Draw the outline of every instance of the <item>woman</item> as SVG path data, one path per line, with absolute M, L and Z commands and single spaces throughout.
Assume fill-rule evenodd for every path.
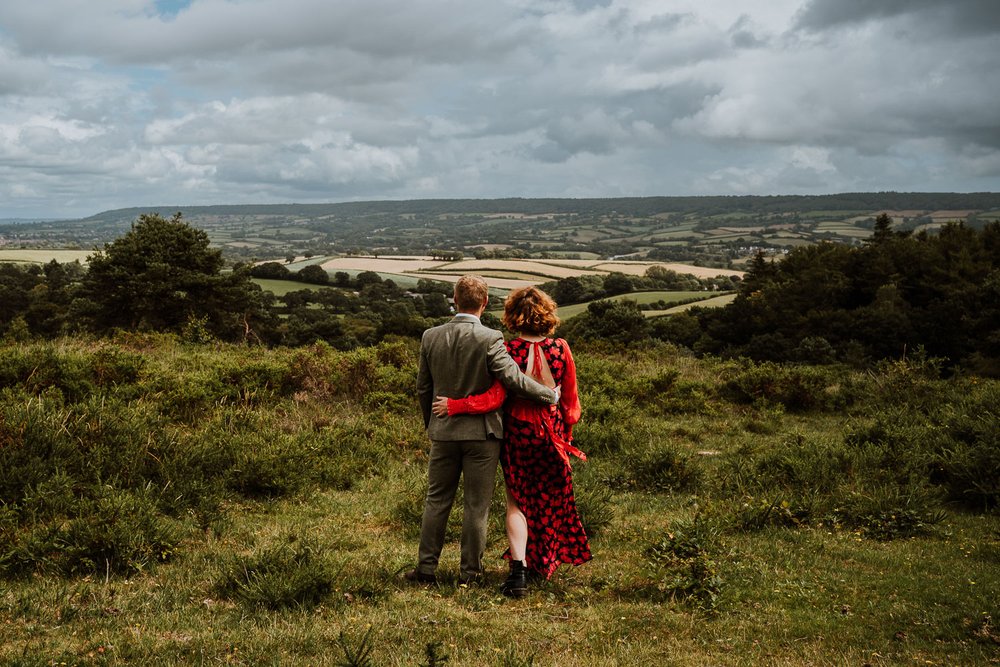
M 505 405 L 504 438 L 500 458 L 506 486 L 506 528 L 510 548 L 504 555 L 510 562 L 510 573 L 501 590 L 507 595 L 519 598 L 526 593 L 528 573 L 548 580 L 561 563 L 581 564 L 591 559 L 588 541 L 575 505 L 569 457 L 570 453 L 585 460 L 583 453 L 572 445 L 572 426 L 579 420 L 581 412 L 577 391 L 575 365 L 566 340 L 547 338 L 559 324 L 555 301 L 534 286 L 512 291 L 505 303 L 503 323 L 518 336 L 506 344 L 508 352 L 524 372 L 545 386 L 562 388 L 559 405 L 544 405 L 513 396 Z M 505 390 L 497 381 L 486 393 L 460 399 L 436 398 L 434 412 L 441 415 L 488 412 L 498 408 L 505 399 Z

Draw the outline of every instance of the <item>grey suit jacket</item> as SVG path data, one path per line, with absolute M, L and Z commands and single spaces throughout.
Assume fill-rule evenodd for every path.
M 486 391 L 496 378 L 511 392 L 543 403 L 555 403 L 557 399 L 555 392 L 525 376 L 507 352 L 500 332 L 484 326 L 475 317 L 459 315 L 450 322 L 426 330 L 422 336 L 417 383 L 417 392 L 429 437 L 433 440 L 484 440 L 489 436 L 502 439 L 503 429 L 500 410 L 484 414 L 457 415 L 443 418 L 433 416 L 431 409 L 435 396 L 460 398 Z

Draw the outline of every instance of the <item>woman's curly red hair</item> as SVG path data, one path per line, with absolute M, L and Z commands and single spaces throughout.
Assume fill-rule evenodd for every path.
M 502 320 L 503 324 L 512 332 L 546 336 L 552 333 L 561 322 L 556 313 L 557 305 L 554 300 L 541 290 L 533 286 L 529 286 L 514 290 L 506 298 Z

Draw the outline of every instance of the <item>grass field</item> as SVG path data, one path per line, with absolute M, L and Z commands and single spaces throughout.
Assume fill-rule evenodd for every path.
M 289 280 L 282 280 L 253 278 L 251 281 L 258 285 L 265 291 L 270 292 L 281 298 L 290 292 L 306 289 L 326 289 L 325 286 L 310 284 Z
M 736 299 L 736 293 L 730 293 L 697 301 L 691 303 L 687 303 L 663 310 L 650 310 L 643 313 L 648 317 L 656 317 L 670 315 L 688 310 L 694 307 L 709 308 L 723 307 Z
M 872 440 L 915 436 L 916 416 L 949 415 L 970 427 L 996 404 L 997 383 L 985 379 L 926 380 L 892 368 L 864 373 L 699 360 L 665 346 L 615 353 L 576 348 L 584 416 L 573 435 L 590 460 L 573 464 L 577 501 L 590 533 L 594 560 L 578 568 L 565 566 L 518 601 L 498 594 L 503 568 L 502 492 L 498 485 L 491 521 L 485 586 L 457 584 L 459 522 L 452 518 L 436 587 L 405 586 L 396 576 L 414 563 L 429 447 L 412 389 L 417 355 L 399 344 L 341 354 L 319 346 L 297 350 L 185 344 L 167 337 L 130 337 L 120 342 L 61 342 L 3 347 L 4 389 L 14 399 L 0 404 L 4 455 L 50 441 L 88 448 L 79 468 L 57 467 L 45 478 L 47 455 L 73 457 L 73 447 L 37 448 L 34 463 L 8 455 L 4 462 L 37 476 L 23 498 L 4 497 L 2 553 L 38 559 L 36 569 L 0 580 L 0 664 L 21 665 L 428 665 L 511 667 L 645 666 L 988 665 L 1000 662 L 1000 514 L 945 504 L 924 528 L 889 536 L 868 529 L 908 530 L 926 502 L 893 482 L 889 445 Z M 99 387 L 91 398 L 73 394 L 75 378 L 53 372 L 124 368 L 135 363 L 142 372 Z M 24 550 L 52 530 L 64 537 L 66 548 L 97 549 L 72 573 L 52 572 L 65 552 Z M 177 538 L 125 574 L 115 569 L 154 525 Z M 781 391 L 795 379 L 822 404 L 801 410 Z M 900 401 L 877 404 L 877 387 L 911 387 L 906 399 L 928 401 L 926 408 Z M 845 523 L 866 494 L 879 494 L 871 524 Z M 778 393 L 753 400 L 731 393 L 746 383 Z M 79 480 L 102 464 L 119 474 L 102 477 L 93 489 Z M 70 514 L 99 500 L 107 510 L 91 516 Z M 962 431 L 970 444 L 990 435 L 976 426 Z M 33 382 L 43 375 L 57 382 L 36 396 Z M 829 520 L 816 509 L 835 496 Z M 159 503 L 175 508 L 171 514 L 148 514 Z M 5 494 L 20 481 L 7 476 Z M 23 378 L 10 371 L 26 362 Z M 865 485 L 883 474 L 882 487 Z
M 655 303 L 662 300 L 668 302 L 684 301 L 689 299 L 708 298 L 711 293 L 703 291 L 654 291 L 650 292 L 635 292 L 607 297 L 610 301 L 631 300 L 641 304 Z M 587 311 L 590 302 L 575 304 L 558 307 L 558 314 L 561 319 L 566 320 Z M 650 311 L 654 313 L 663 311 Z
M 319 264 L 331 274 L 341 270 L 355 276 L 359 271 L 373 271 L 404 286 L 414 285 L 422 277 L 453 282 L 462 274 L 471 273 L 482 275 L 492 287 L 505 290 L 567 277 L 591 275 L 607 275 L 613 272 L 621 272 L 632 275 L 643 275 L 650 266 L 658 265 L 672 271 L 703 277 L 712 277 L 720 275 L 743 275 L 741 271 L 709 268 L 676 263 L 609 261 L 598 258 L 588 259 L 536 259 L 528 260 L 468 258 L 448 263 L 425 256 L 380 256 L 376 257 L 314 257 L 309 259 L 299 258 L 287 267 L 294 271 L 310 264 Z

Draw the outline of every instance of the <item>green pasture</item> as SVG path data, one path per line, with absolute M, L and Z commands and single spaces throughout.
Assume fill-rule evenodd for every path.
M 597 260 L 601 259 L 601 255 L 591 252 L 561 251 L 548 251 L 548 254 L 557 258 L 565 258 L 569 256 L 577 257 L 582 260 L 591 260 L 589 259 Z
M 695 307 L 706 308 L 716 308 L 725 306 L 734 301 L 736 297 L 736 293 L 729 293 L 675 306 L 664 310 L 650 310 L 644 311 L 644 315 L 649 318 L 665 316 L 683 312 Z
M 773 244 L 778 246 L 797 247 L 811 245 L 815 242 L 807 238 L 784 238 L 774 236 L 776 237 L 768 237 L 767 240 Z
M 697 232 L 692 229 L 675 229 L 677 230 L 659 231 L 649 236 L 649 241 L 657 241 L 662 239 L 700 238 L 704 235 L 700 232 Z
M 654 303 L 659 301 L 674 302 L 697 298 L 707 298 L 711 293 L 703 291 L 647 291 L 643 292 L 635 292 L 608 297 L 607 300 L 615 301 L 627 299 L 642 304 Z M 563 320 L 567 320 L 587 311 L 590 302 L 559 306 L 558 315 Z
M 306 289 L 318 290 L 319 289 L 328 289 L 329 286 L 320 285 L 289 280 L 251 278 L 252 282 L 260 286 L 262 290 L 270 292 L 280 298 L 291 292 Z
M 867 215 L 871 213 L 867 211 L 849 210 L 830 210 L 826 211 L 820 210 L 811 210 L 813 211 L 800 212 L 798 215 L 803 218 L 837 220 L 842 220 L 861 215 Z
M 342 353 L 323 345 L 291 349 L 186 342 L 170 336 L 127 334 L 115 340 L 0 344 L 0 471 L 0 665 L 337 665 L 541 667 L 904 665 L 990 665 L 1000 660 L 1000 514 L 961 500 L 966 491 L 997 495 L 987 467 L 971 465 L 991 452 L 1000 384 L 983 378 L 934 379 L 904 361 L 869 371 L 703 359 L 661 344 L 626 350 L 574 345 L 583 415 L 573 440 L 589 457 L 573 464 L 574 491 L 595 557 L 582 567 L 562 566 L 551 580 L 534 583 L 525 599 L 509 600 L 497 592 L 504 575 L 503 491 L 496 485 L 483 585 L 464 586 L 457 581 L 461 501 L 456 502 L 435 587 L 407 586 L 397 576 L 415 563 L 429 447 L 413 389 L 417 363 L 415 343 L 401 342 Z

